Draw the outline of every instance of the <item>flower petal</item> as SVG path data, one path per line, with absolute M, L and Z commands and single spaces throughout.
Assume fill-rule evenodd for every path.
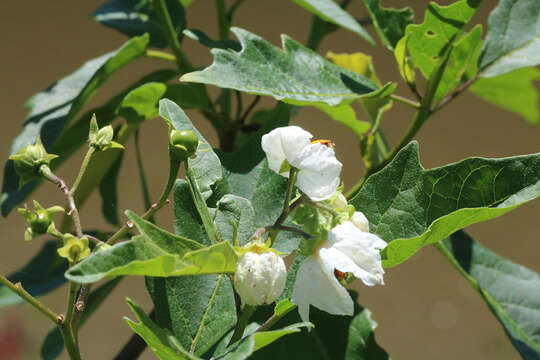
M 341 171 L 342 165 L 336 158 L 333 149 L 320 143 L 316 143 L 306 146 L 300 154 L 293 159 L 289 161 L 291 165 L 299 169 L 296 186 L 314 201 L 321 201 L 330 198 L 335 192 L 340 182 L 339 176 Z
M 361 212 L 359 211 L 355 211 L 351 217 L 351 221 L 360 231 L 365 232 L 369 232 L 369 222 L 365 215 Z
M 279 127 L 262 137 L 261 145 L 267 156 L 269 168 L 281 175 L 288 177 L 288 172 L 280 174 L 280 170 L 285 159 L 289 161 L 295 157 L 310 143 L 312 136 L 310 133 L 297 126 Z
M 375 235 L 367 232 L 362 232 L 349 221 L 337 226 L 330 231 L 328 235 L 328 244 L 331 248 L 344 254 L 351 262 L 355 264 L 357 269 L 355 271 L 347 269 L 337 269 L 344 272 L 351 272 L 368 286 L 379 285 L 384 284 L 383 276 L 384 272 L 381 260 L 380 251 L 388 244 Z
M 296 280 L 290 301 L 298 305 L 300 317 L 304 321 L 309 321 L 309 308 L 310 304 L 318 308 L 331 314 L 340 315 L 353 315 L 354 308 L 354 304 L 347 291 L 338 281 L 334 275 L 334 268 L 327 263 L 321 261 L 321 259 L 315 256 L 308 256 L 301 264 L 296 276 Z

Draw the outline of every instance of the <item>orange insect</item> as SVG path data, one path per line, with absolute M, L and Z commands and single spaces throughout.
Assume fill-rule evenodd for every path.
M 342 272 L 337 269 L 334 269 L 334 276 L 340 281 L 344 280 L 347 276 L 347 274 L 346 272 Z
M 335 144 L 330 141 L 332 140 L 319 139 L 311 142 L 311 144 L 319 143 L 326 146 L 331 147 L 335 147 Z

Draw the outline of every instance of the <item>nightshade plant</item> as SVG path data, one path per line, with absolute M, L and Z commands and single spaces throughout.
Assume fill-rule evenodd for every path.
M 159 359 L 344 359 L 389 359 L 389 355 L 373 339 L 375 324 L 369 311 L 356 304 L 356 294 L 346 292 L 346 286 L 357 278 L 368 286 L 384 284 L 383 269 L 399 265 L 427 245 L 433 245 L 468 280 L 500 322 L 513 345 L 524 359 L 540 359 L 540 275 L 489 251 L 461 230 L 469 225 L 500 216 L 540 195 L 540 153 L 499 159 L 473 158 L 426 171 L 419 163 L 418 144 L 412 141 L 421 126 L 466 90 L 535 124 L 539 122 L 538 96 L 532 82 L 540 77 L 540 3 L 536 0 L 499 0 L 490 14 L 487 30 L 471 22 L 481 0 L 459 0 L 447 6 L 429 3 L 422 21 L 414 18 L 412 10 L 383 8 L 378 0 L 363 0 L 368 18 L 357 20 L 347 12 L 349 0 L 293 0 L 314 15 L 306 46 L 284 34 L 281 50 L 255 34 L 257 30 L 231 27 L 236 9 L 250 2 L 216 0 L 220 38 L 213 39 L 200 30 L 187 28 L 186 15 L 190 0 L 108 0 L 94 12 L 97 21 L 130 37 L 119 49 L 86 62 L 82 67 L 28 100 L 30 112 L 20 135 L 14 139 L 4 173 L 1 210 L 4 216 L 26 201 L 37 186 L 57 186 L 68 205 L 38 204 L 18 209 L 29 224 L 20 234 L 27 242 L 53 237 L 21 272 L 1 278 L 0 307 L 26 301 L 53 322 L 40 353 L 46 359 L 56 358 L 65 347 L 70 359 L 84 359 L 85 349 L 79 345 L 77 332 L 125 275 L 144 276 L 156 309 L 149 316 L 131 299 L 126 300 L 137 321 L 124 319 L 138 336 L 120 351 L 117 359 L 135 359 L 141 351 L 141 337 Z M 161 117 L 170 128 L 162 142 L 169 150 L 170 170 L 161 197 L 152 203 L 144 185 L 142 195 L 148 210 L 143 214 L 125 211 L 128 221 L 121 225 L 116 207 L 103 207 L 105 219 L 119 228 L 113 234 L 88 230 L 78 211 L 95 190 L 109 203 L 117 203 L 116 178 L 125 144 L 141 130 L 144 121 Z M 339 178 L 342 166 L 333 151 L 340 139 L 325 139 L 288 124 L 297 108 L 313 106 L 350 130 L 357 137 L 366 170 L 346 192 Z M 368 54 L 360 53 L 319 55 L 316 50 L 324 36 L 341 28 L 356 34 L 367 46 L 376 42 L 364 28 L 371 25 L 396 64 L 411 96 L 396 96 L 396 80 L 383 84 Z M 140 57 L 156 58 L 156 71 L 145 75 L 100 106 L 80 115 L 80 110 L 115 72 Z M 390 106 L 406 106 L 416 110 L 409 127 L 397 144 L 390 146 L 379 125 Z M 55 170 L 82 146 L 89 147 L 72 186 L 56 175 Z M 193 65 L 181 46 L 183 41 L 197 41 L 210 48 L 214 60 L 210 66 Z M 182 110 L 199 110 L 216 129 L 220 144 L 209 144 Z M 52 310 L 38 298 L 68 281 L 67 307 L 62 314 Z M 155 224 L 154 216 L 170 199 L 174 205 L 174 235 Z M 274 107 L 255 110 L 262 95 L 276 99 Z M 212 98 L 206 88 L 220 87 L 220 95 Z M 291 254 L 292 263 L 287 270 L 282 259 Z M 363 114 L 357 114 L 352 105 L 359 102 Z M 159 68 L 168 60 L 174 67 Z M 182 165 L 186 175 L 178 178 Z

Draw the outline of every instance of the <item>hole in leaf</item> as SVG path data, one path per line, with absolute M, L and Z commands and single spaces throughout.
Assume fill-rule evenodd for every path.
M 427 30 L 426 33 L 426 35 L 431 37 L 435 36 L 435 32 L 431 30 Z

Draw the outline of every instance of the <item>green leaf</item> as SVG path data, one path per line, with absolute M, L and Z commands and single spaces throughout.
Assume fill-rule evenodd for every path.
M 377 326 L 377 323 L 371 319 L 371 312 L 367 309 L 363 309 L 352 320 L 349 327 L 348 339 L 345 358 L 347 360 L 389 360 L 390 358 L 384 349 L 377 344 L 374 337 L 374 332 Z
M 141 336 L 156 356 L 161 360 L 201 360 L 182 348 L 177 339 L 166 330 L 158 327 L 134 301 L 128 298 L 125 300 L 139 322 L 137 323 L 126 317 L 124 319 L 134 332 Z
M 464 30 L 480 4 L 482 0 L 461 0 L 447 6 L 441 6 L 433 2 L 429 3 L 424 20 L 423 24 L 412 24 L 407 26 L 406 31 L 408 38 L 408 49 L 415 66 L 421 70 L 426 79 L 430 78 L 431 74 L 442 58 L 442 54 L 449 43 L 456 40 Z
M 442 242 L 442 247 L 463 276 L 467 279 L 488 305 L 504 328 L 512 343 L 524 359 L 531 360 L 540 358 L 540 274 L 512 262 L 492 252 L 474 240 L 463 231 L 458 231 Z
M 479 60 L 479 65 L 482 77 L 492 77 L 506 73 L 510 71 L 525 67 L 534 66 L 540 64 L 540 21 L 540 3 L 536 0 L 500 0 L 498 5 L 491 13 L 488 20 L 488 30 L 482 54 Z
M 224 275 L 204 275 L 202 276 L 188 276 L 176 278 L 147 278 L 147 287 L 155 305 L 157 321 L 160 327 L 169 329 L 173 333 L 184 348 L 199 356 L 205 353 L 225 335 L 236 323 L 236 311 L 232 285 L 230 279 Z
M 329 22 L 349 30 L 358 35 L 373 45 L 375 45 L 374 41 L 367 31 L 347 12 L 332 0 L 291 0 L 322 19 Z
M 363 0 L 373 21 L 373 24 L 383 44 L 389 49 L 393 51 L 397 43 L 405 34 L 406 27 L 413 22 L 414 14 L 410 6 L 399 10 L 391 8 L 385 8 L 380 6 L 380 0 Z
M 67 268 L 67 263 L 58 257 L 56 252 L 57 244 L 55 241 L 47 241 L 37 254 L 20 270 L 7 277 L 11 282 L 16 283 L 20 282 L 26 291 L 30 293 L 32 296 L 37 297 L 44 295 L 58 288 L 65 282 L 64 273 Z M 0 308 L 17 304 L 26 302 L 4 285 L 0 285 Z
M 540 70 L 531 67 L 529 68 L 524 68 L 490 78 L 480 78 L 471 85 L 469 90 L 483 99 L 500 107 L 519 115 L 531 124 L 538 124 L 540 121 L 540 113 L 538 103 L 539 96 L 537 88 L 535 84 L 540 78 Z
M 82 283 L 89 283 L 97 281 L 105 277 L 125 275 L 163 276 L 161 277 L 211 274 L 234 273 L 237 261 L 237 256 L 231 244 L 227 240 L 208 247 L 203 247 L 198 243 L 192 240 L 169 233 L 162 229 L 128 211 L 126 213 L 129 218 L 137 227 L 141 234 L 133 237 L 132 240 L 118 244 L 107 250 L 99 252 L 70 268 L 65 274 L 68 279 Z
M 371 231 L 390 243 L 383 251 L 383 266 L 388 267 L 394 266 L 404 261 L 425 245 L 438 242 L 458 230 L 475 223 L 498 217 L 539 196 L 540 192 L 540 154 L 535 154 L 499 159 L 471 158 L 442 167 L 426 170 L 420 165 L 418 157 L 418 143 L 412 142 L 400 151 L 390 164 L 369 178 L 359 192 L 350 202 L 358 210 L 363 212 L 369 220 Z
M 194 109 L 211 110 L 211 104 L 205 89 L 201 84 L 170 84 L 158 82 L 149 82 L 129 92 L 122 101 L 118 109 L 118 114 L 130 122 L 140 122 L 149 119 L 155 118 L 159 116 L 158 108 L 159 100 L 163 98 L 168 98 L 180 105 L 184 109 Z
M 139 36 L 145 33 L 150 34 L 150 46 L 163 48 L 168 46 L 168 42 L 163 32 L 161 23 L 159 18 L 155 11 L 151 0 L 109 0 L 101 5 L 93 14 L 95 19 L 102 24 L 112 28 L 129 37 Z M 186 23 L 185 12 L 181 2 L 177 0 L 165 0 L 171 19 L 174 30 L 180 40 L 182 37 L 182 31 L 185 27 Z
M 378 87 L 367 79 L 353 72 L 345 70 L 332 64 L 311 50 L 301 45 L 286 35 L 282 35 L 283 51 L 272 45 L 262 38 L 245 30 L 232 27 L 231 31 L 236 35 L 242 45 L 242 51 L 236 52 L 230 50 L 216 49 L 211 50 L 215 60 L 212 65 L 202 71 L 191 72 L 182 76 L 181 81 L 204 83 L 256 94 L 273 96 L 274 98 L 299 105 L 325 104 L 333 106 L 348 102 L 368 94 L 375 96 Z
M 237 234 L 239 246 L 247 243 L 256 230 L 255 221 L 255 213 L 250 201 L 244 198 L 231 194 L 227 194 L 219 200 L 214 221 L 221 239 L 226 240 L 233 243 L 234 234 Z
M 175 184 L 173 192 L 174 212 L 174 230 L 177 235 L 183 236 L 194 240 L 203 245 L 211 245 L 204 230 L 201 219 L 198 213 L 192 197 L 190 188 L 186 181 L 182 179 L 178 179 Z
M 26 107 L 31 110 L 25 121 L 24 128 L 14 141 L 10 149 L 10 155 L 15 153 L 29 142 L 34 143 L 39 135 L 46 149 L 50 150 L 64 128 L 79 111 L 92 97 L 99 87 L 120 68 L 135 59 L 143 55 L 148 44 L 148 36 L 135 37 L 124 44 L 120 49 L 89 61 L 72 74 L 60 80 L 42 92 L 35 95 L 27 102 Z M 17 204 L 24 200 L 26 196 L 36 185 L 30 183 L 18 190 L 18 177 L 14 170 L 12 161 L 8 161 L 4 171 L 4 181 L 2 191 L 2 213 L 5 217 Z
M 104 174 L 103 179 L 99 185 L 99 190 L 102 201 L 102 212 L 107 222 L 112 225 L 119 225 L 118 206 L 118 177 L 123 158 L 123 153 L 122 151 L 118 157 L 107 172 Z
M 237 41 L 231 40 L 216 40 L 212 39 L 202 31 L 197 29 L 187 29 L 183 31 L 184 35 L 198 42 L 207 47 L 212 48 L 217 48 L 226 50 L 229 49 L 237 51 L 241 51 L 241 45 Z
M 475 75 L 477 71 L 476 63 L 481 50 L 482 40 L 482 25 L 477 25 L 468 33 L 463 36 L 458 40 L 452 43 L 452 49 L 449 58 L 448 64 L 445 68 L 441 79 L 437 88 L 434 100 L 436 104 L 452 91 L 463 81 L 465 73 L 471 77 Z
M 189 166 L 195 175 L 195 179 L 204 199 L 208 199 L 213 193 L 211 186 L 223 178 L 221 166 L 219 159 L 213 150 L 211 146 L 194 126 L 181 108 L 175 103 L 168 99 L 161 99 L 159 102 L 159 114 L 174 130 L 191 130 L 195 132 L 199 139 L 199 145 L 194 159 L 189 159 Z
M 240 341 L 226 348 L 227 345 L 232 337 L 233 333 L 232 331 L 223 338 L 218 345 L 213 356 L 216 359 L 246 359 L 253 353 L 269 345 L 287 335 L 300 332 L 302 327 L 306 327 L 310 328 L 314 326 L 308 322 L 296 323 L 277 330 L 255 332 L 261 325 L 257 323 L 252 323 L 247 326 L 244 332 L 243 337 Z
M 85 309 L 81 316 L 80 320 L 78 323 L 78 328 L 82 327 L 103 302 L 114 290 L 122 278 L 120 277 L 109 281 L 94 290 L 90 293 L 86 302 Z M 41 355 L 43 359 L 48 360 L 56 359 L 61 353 L 64 347 L 64 343 L 59 329 L 56 325 L 46 336 L 41 348 Z

